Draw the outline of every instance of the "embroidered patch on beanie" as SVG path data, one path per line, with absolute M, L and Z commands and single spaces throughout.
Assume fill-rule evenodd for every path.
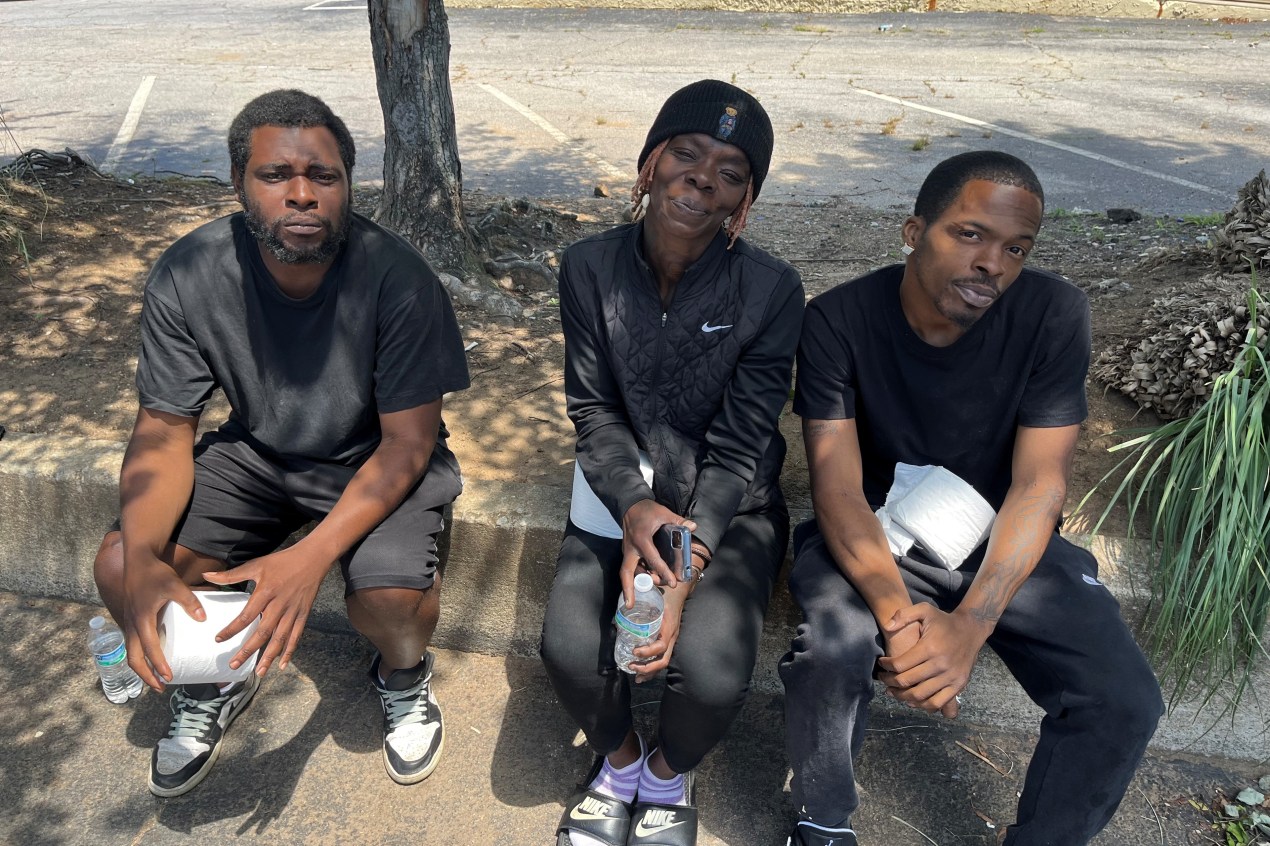
M 718 122 L 718 127 L 715 135 L 719 140 L 728 141 L 732 135 L 737 126 L 738 111 L 736 107 L 729 105 L 725 109 Z

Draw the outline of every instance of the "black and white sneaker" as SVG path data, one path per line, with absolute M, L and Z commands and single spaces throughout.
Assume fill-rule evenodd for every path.
M 368 673 L 380 696 L 384 714 L 383 756 L 388 775 L 399 784 L 412 784 L 421 781 L 430 775 L 437 766 L 444 743 L 444 731 L 441 712 L 430 687 L 434 656 L 428 652 L 416 667 L 394 671 L 384 684 L 379 681 L 380 656 L 376 655 Z
M 856 835 L 852 829 L 831 829 L 820 826 L 805 820 L 798 822 L 794 830 L 787 841 L 787 846 L 857 846 Z
M 260 677 L 253 673 L 223 694 L 215 684 L 186 685 L 175 688 L 169 700 L 173 718 L 167 735 L 153 749 L 148 787 L 153 794 L 162 797 L 175 797 L 188 792 L 204 779 L 219 756 L 224 733 L 235 719 L 249 704 L 259 687 Z

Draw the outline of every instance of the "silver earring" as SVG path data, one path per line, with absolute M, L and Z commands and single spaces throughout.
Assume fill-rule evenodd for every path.
M 914 252 L 914 248 L 910 245 L 906 243 L 901 248 L 901 253 L 905 256 L 909 256 Z

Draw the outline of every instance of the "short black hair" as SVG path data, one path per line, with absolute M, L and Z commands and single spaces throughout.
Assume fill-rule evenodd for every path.
M 915 202 L 914 215 L 928 222 L 938 219 L 952 204 L 968 182 L 978 180 L 990 181 L 996 184 L 1024 188 L 1040 200 L 1043 210 L 1045 201 L 1042 187 L 1033 169 L 1019 158 L 999 151 L 982 150 L 959 154 L 941 162 L 928 174 L 920 189 Z
M 228 141 L 232 177 L 237 179 L 243 175 L 251 153 L 251 135 L 256 128 L 266 126 L 313 128 L 325 126 L 334 136 L 350 185 L 355 161 L 355 145 L 346 125 L 320 98 L 296 89 L 279 89 L 262 94 L 245 105 L 232 122 L 229 130 Z

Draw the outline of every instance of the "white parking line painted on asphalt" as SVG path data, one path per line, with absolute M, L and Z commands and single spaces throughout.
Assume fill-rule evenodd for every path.
M 1228 199 L 1228 193 L 1204 185 L 1149 169 L 1066 144 L 1038 137 L 966 116 L 911 102 L 888 95 L 852 86 L 850 90 L 866 96 L 944 117 L 970 125 L 1060 150 L 1143 175 Z
M 111 172 L 116 167 L 124 154 L 135 133 L 143 109 L 156 79 L 155 75 L 147 75 L 143 79 L 132 100 L 123 122 L 106 156 L 102 166 L 102 171 Z
M 578 153 L 603 172 L 605 179 L 621 179 L 629 177 L 629 174 L 583 148 L 579 143 L 570 138 L 544 118 L 492 85 L 477 82 L 479 88 L 502 102 L 539 127 L 560 144 Z
M 320 0 L 302 9 L 304 11 L 364 11 L 368 10 L 368 5 L 348 5 L 349 1 L 356 3 L 360 0 Z

